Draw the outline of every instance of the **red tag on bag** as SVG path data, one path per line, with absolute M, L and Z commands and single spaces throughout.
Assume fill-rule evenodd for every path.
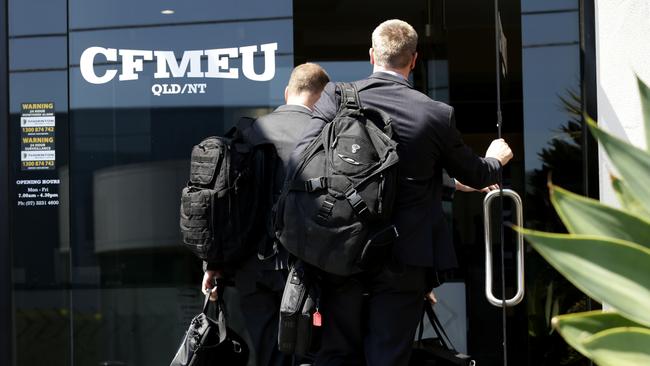
M 321 315 L 318 310 L 313 314 L 313 326 L 318 327 L 322 326 L 322 319 Z

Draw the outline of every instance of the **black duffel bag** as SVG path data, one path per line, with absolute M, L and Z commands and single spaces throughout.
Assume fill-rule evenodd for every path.
M 249 350 L 244 340 L 234 331 L 227 327 L 225 309 L 223 298 L 223 286 L 217 285 L 218 299 L 216 303 L 216 317 L 212 318 L 208 314 L 210 303 L 209 298 L 210 294 L 206 295 L 202 312 L 193 318 L 177 352 L 169 366 L 244 366 L 248 364 Z
M 411 366 L 474 366 L 476 363 L 470 356 L 457 352 L 451 342 L 435 313 L 432 305 L 427 301 L 425 301 L 423 314 L 419 329 L 418 340 L 414 342 L 412 355 L 409 364 Z M 436 335 L 436 338 L 429 338 L 423 339 L 423 328 L 425 315 L 429 320 Z

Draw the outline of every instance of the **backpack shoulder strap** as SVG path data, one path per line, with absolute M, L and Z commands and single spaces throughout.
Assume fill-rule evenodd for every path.
M 235 127 L 241 131 L 245 131 L 251 128 L 256 119 L 251 117 L 240 117 L 240 118 L 236 124 Z
M 279 194 L 277 192 L 280 188 L 275 185 L 278 172 L 278 166 L 281 162 L 273 145 L 270 144 L 262 150 L 264 155 L 263 158 L 264 169 L 263 180 L 259 183 L 263 185 L 266 184 L 266 191 L 264 192 L 267 200 L 266 233 L 266 237 L 261 238 L 258 244 L 258 251 L 257 255 L 259 260 L 264 261 L 273 257 L 280 251 L 275 238 L 275 225 L 274 220 L 277 209 L 276 205 Z M 271 248 L 268 247 L 271 243 Z
M 249 117 L 240 117 L 236 124 L 226 132 L 225 137 L 229 138 L 233 138 L 244 137 L 249 136 L 251 128 L 256 119 Z
M 361 105 L 358 93 L 356 86 L 352 83 L 344 82 L 336 83 L 336 88 L 340 91 L 341 95 L 339 107 L 339 111 L 344 108 L 353 109 L 361 109 Z

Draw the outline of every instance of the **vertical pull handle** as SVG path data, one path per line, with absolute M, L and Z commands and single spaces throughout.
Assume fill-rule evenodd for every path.
M 500 196 L 501 191 L 497 190 L 488 193 L 484 199 L 484 222 L 485 244 L 485 292 L 488 302 L 495 306 L 502 307 L 504 300 L 498 298 L 494 295 L 492 290 L 493 276 L 493 258 L 491 238 L 491 218 L 490 211 L 491 205 L 495 198 Z M 524 242 L 522 233 L 517 233 L 516 240 L 516 273 L 517 291 L 513 297 L 504 301 L 506 307 L 511 307 L 520 303 L 524 296 Z M 522 202 L 520 196 L 514 191 L 510 189 L 502 189 L 503 197 L 508 197 L 512 199 L 514 204 L 516 225 L 521 226 L 523 222 Z

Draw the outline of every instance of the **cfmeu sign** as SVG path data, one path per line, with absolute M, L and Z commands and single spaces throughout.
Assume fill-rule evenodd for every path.
M 94 84 L 103 84 L 113 80 L 119 71 L 118 81 L 138 80 L 138 73 L 143 72 L 143 61 L 156 61 L 156 70 L 153 76 L 157 79 L 184 78 L 215 78 L 236 79 L 240 77 L 239 69 L 230 66 L 230 60 L 241 58 L 241 72 L 245 78 L 255 81 L 269 81 L 275 76 L 275 54 L 277 50 L 277 43 L 268 43 L 259 46 L 255 45 L 236 48 L 226 48 L 184 51 L 179 62 L 176 54 L 172 51 L 121 49 L 97 47 L 90 47 L 83 51 L 80 60 L 80 68 L 83 78 L 88 82 Z M 177 84 L 156 84 L 157 88 L 151 88 L 155 95 L 166 94 L 179 94 L 185 90 L 205 93 L 205 84 L 194 84 L 181 86 Z M 121 64 L 120 68 L 108 68 L 99 76 L 95 67 L 95 62 L 118 62 L 118 57 Z M 264 61 L 264 70 L 260 73 L 256 72 L 254 66 L 254 58 L 259 49 L 263 53 Z M 203 69 L 202 58 L 207 59 L 207 69 Z

